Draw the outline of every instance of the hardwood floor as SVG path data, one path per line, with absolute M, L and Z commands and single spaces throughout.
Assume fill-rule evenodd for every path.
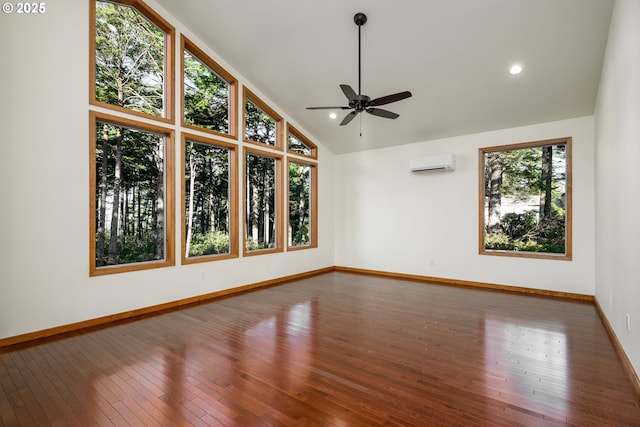
M 498 292 L 435 285 L 347 273 L 334 272 L 157 315 L 51 339 L 0 349 L 0 426 L 334 426 L 640 426 L 640 401 L 592 304 Z

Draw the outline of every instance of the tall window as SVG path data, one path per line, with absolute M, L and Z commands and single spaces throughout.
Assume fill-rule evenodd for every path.
M 173 74 L 174 28 L 140 0 L 107 1 L 90 1 L 91 14 L 90 37 L 91 46 L 90 65 L 90 104 L 118 112 L 119 116 L 90 111 L 90 118 L 91 213 L 90 246 L 90 275 L 97 275 L 174 265 L 174 222 L 173 131 L 162 124 L 173 122 L 174 113 Z M 150 119 L 152 123 L 136 121 L 135 116 Z
M 201 262 L 238 256 L 237 231 L 236 149 L 234 145 L 197 136 L 183 134 L 183 216 L 183 263 Z
M 283 117 L 244 86 L 239 106 L 238 81 L 184 35 L 179 38 L 180 76 L 175 73 L 175 28 L 141 0 L 90 0 L 89 110 L 90 130 L 90 276 L 175 265 L 176 220 L 181 229 L 181 261 L 185 264 L 239 257 L 241 244 L 243 256 L 285 251 L 285 245 L 289 250 L 317 247 L 317 146 L 292 126 L 288 125 L 285 142 Z M 181 133 L 179 176 L 181 180 L 180 217 L 175 219 L 175 181 L 174 132 Z M 239 153 L 239 144 L 227 141 L 239 137 L 240 131 L 245 148 Z M 179 121 L 175 120 L 177 96 L 180 100 Z M 240 156 L 243 168 L 241 176 L 238 171 Z M 242 197 L 238 187 L 244 177 Z M 177 81 L 180 93 L 173 91 Z M 243 231 L 238 230 L 243 217 Z
M 244 141 L 270 146 L 278 149 L 282 149 L 282 137 L 283 119 L 272 109 L 249 90 L 243 87 L 244 119 Z
M 317 146 L 313 143 L 292 125 L 287 124 L 287 152 L 315 159 L 317 159 Z
M 170 122 L 173 118 L 173 48 L 174 28 L 141 1 L 127 1 L 127 5 L 102 1 L 91 2 L 93 15 L 91 39 L 95 54 L 91 56 L 91 103 L 130 112 L 137 115 L 150 116 Z
M 280 189 L 282 185 L 282 156 L 245 148 L 244 167 L 245 184 L 244 189 L 244 211 L 245 216 L 244 251 L 245 255 L 260 253 L 282 251 L 282 235 L 281 230 L 282 216 L 282 197 Z
M 96 112 L 91 112 L 91 209 L 92 217 L 91 274 L 94 275 L 169 265 L 173 265 L 173 225 L 168 219 L 173 218 L 173 173 L 172 168 L 173 134 L 170 129 L 140 123 Z
M 317 209 L 316 211 L 317 197 L 316 185 L 317 177 L 317 166 L 309 162 L 305 162 L 300 160 L 290 160 L 288 164 L 288 250 L 317 247 Z
M 571 234 L 572 222 L 571 138 L 556 139 L 480 149 L 480 254 L 501 255 L 570 260 L 572 253 Z
M 183 125 L 189 127 L 205 130 L 215 134 L 234 137 L 237 135 L 237 80 L 190 41 L 182 35 L 181 41 L 183 56 L 182 66 L 183 108 Z

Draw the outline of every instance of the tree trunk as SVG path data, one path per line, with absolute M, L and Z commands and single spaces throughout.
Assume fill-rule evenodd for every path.
M 494 152 L 487 155 L 487 164 L 489 171 L 488 183 L 487 188 L 488 192 L 487 196 L 488 200 L 488 209 L 487 228 L 490 233 L 500 231 L 500 226 L 501 194 L 503 166 L 498 152 Z
M 138 186 L 137 197 L 137 242 L 140 243 L 142 242 L 142 232 L 143 228 L 142 217 L 142 192 L 140 188 Z
M 129 214 L 128 209 L 129 186 L 127 182 L 123 180 L 122 187 L 123 188 L 122 193 L 123 197 L 121 199 L 121 211 L 120 220 L 121 222 L 120 229 L 123 236 L 124 242 L 126 242 L 129 230 L 128 229 L 128 223 L 127 218 Z
M 265 218 L 263 214 L 265 210 L 266 195 L 266 165 L 264 160 L 261 156 L 257 162 L 258 172 L 258 180 L 256 181 L 257 191 L 257 202 L 255 208 L 256 210 L 255 215 L 257 219 L 257 225 L 258 241 L 263 244 L 266 242 L 265 235 Z
M 187 225 L 186 248 L 185 253 L 188 258 L 190 254 L 191 241 L 193 232 L 193 219 L 194 197 L 194 193 L 196 170 L 194 158 L 193 148 L 193 144 L 191 144 L 191 152 L 189 156 L 189 172 L 190 174 L 189 199 L 187 217 L 188 218 Z
M 107 195 L 108 155 L 109 146 L 108 143 L 108 135 L 107 126 L 103 124 L 102 141 L 102 150 L 101 175 L 99 178 L 99 182 L 100 204 L 98 213 L 97 230 L 96 264 L 98 266 L 104 265 L 104 254 L 105 232 L 106 211 Z
M 209 179 L 207 181 L 207 188 L 209 205 L 208 226 L 208 231 L 212 231 L 216 230 L 216 218 L 217 212 L 216 199 L 215 182 L 216 178 L 215 169 L 215 163 L 213 157 L 209 155 L 208 158 L 208 168 L 207 168 L 210 173 Z
M 155 159 L 156 157 L 157 177 L 156 204 L 156 259 L 160 260 L 164 259 L 165 253 L 164 249 L 165 237 L 164 192 L 164 152 L 163 148 L 164 144 L 160 143 L 156 148 Z
M 551 217 L 552 189 L 552 173 L 553 151 L 553 146 L 544 146 L 542 149 L 542 160 L 541 177 L 542 189 L 540 199 L 540 219 Z
M 115 163 L 114 172 L 114 177 L 113 196 L 110 233 L 108 264 L 110 265 L 119 264 L 119 258 L 118 249 L 117 247 L 120 199 L 122 174 L 122 146 L 123 138 L 122 129 L 117 129 L 116 144 L 114 156 Z
M 264 165 L 265 168 L 263 182 L 264 186 L 263 193 L 262 211 L 263 217 L 262 223 L 264 231 L 263 232 L 263 240 L 266 248 L 270 247 L 271 239 L 271 223 L 270 219 L 271 213 L 271 204 L 270 195 L 271 191 L 269 171 L 266 169 L 267 165 L 267 162 L 265 158 Z
M 258 209 L 258 197 L 259 199 L 258 190 L 253 184 L 251 190 L 251 200 L 249 205 L 250 207 L 249 217 L 250 223 L 251 237 L 256 244 L 259 239 Z
M 298 229 L 301 229 L 305 224 L 307 217 L 307 198 L 304 190 L 305 186 L 305 175 L 303 171 L 302 177 L 301 190 L 299 194 L 299 199 L 298 204 L 299 208 L 298 213 Z M 309 243 L 308 239 L 308 235 L 304 235 L 299 243 L 304 244 Z M 309 229 L 308 227 L 307 231 L 308 233 Z
M 139 184 L 136 177 L 134 184 L 131 189 L 131 213 L 130 228 L 131 226 L 130 234 L 133 240 L 135 241 L 137 234 L 137 224 L 136 199 L 138 187 Z

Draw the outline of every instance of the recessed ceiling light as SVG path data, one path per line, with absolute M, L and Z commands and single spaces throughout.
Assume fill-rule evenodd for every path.
M 329 114 L 330 119 L 336 119 L 337 116 L 336 113 L 333 112 Z
M 522 71 L 523 70 L 521 65 L 517 64 L 514 64 L 510 69 L 510 74 L 515 75 L 520 74 Z

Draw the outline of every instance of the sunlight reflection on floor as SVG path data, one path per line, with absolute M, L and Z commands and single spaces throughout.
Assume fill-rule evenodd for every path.
M 537 411 L 541 406 L 545 408 L 548 414 L 551 409 L 554 417 L 565 420 L 568 397 L 567 381 L 569 375 L 567 338 L 560 325 L 556 325 L 551 329 L 546 329 L 521 323 L 506 322 L 496 318 L 486 318 L 485 323 L 485 385 L 488 394 L 501 401 Z

